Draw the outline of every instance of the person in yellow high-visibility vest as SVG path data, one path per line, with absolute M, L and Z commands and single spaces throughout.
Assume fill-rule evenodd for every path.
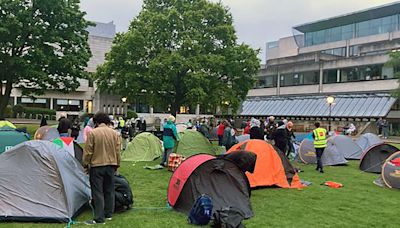
M 315 129 L 313 131 L 314 145 L 316 152 L 317 163 L 317 167 L 316 170 L 322 172 L 320 173 L 324 173 L 323 168 L 321 157 L 322 157 L 323 152 L 327 145 L 327 130 L 323 128 L 320 127 L 320 123 L 318 122 L 317 122 L 313 125 L 315 125 Z

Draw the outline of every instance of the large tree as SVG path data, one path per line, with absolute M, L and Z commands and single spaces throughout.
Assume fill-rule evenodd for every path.
M 398 51 L 394 52 L 391 52 L 389 56 L 391 56 L 390 57 L 389 61 L 384 66 L 393 67 L 395 73 L 394 77 L 398 79 L 398 80 L 400 84 L 400 70 L 399 72 L 400 66 L 400 52 Z M 399 98 L 400 98 L 400 87 L 393 92 L 393 95 Z
M 0 0 L 0 117 L 3 117 L 5 108 L 8 104 L 13 87 L 18 87 L 26 95 L 38 95 L 43 94 L 45 90 L 50 89 L 66 92 L 75 90 L 79 85 L 78 78 L 87 78 L 85 68 L 91 55 L 87 41 L 88 33 L 85 29 L 91 24 L 84 19 L 85 13 L 80 11 L 79 0 Z
M 143 8 L 137 17 L 133 19 L 127 32 L 116 36 L 111 52 L 106 57 L 106 62 L 98 68 L 96 76 L 98 84 L 101 89 L 132 98 L 139 96 L 145 98 L 150 105 L 167 106 L 171 107 L 171 111 L 174 115 L 182 105 L 194 106 L 199 103 L 204 107 L 215 107 L 224 103 L 235 109 L 246 96 L 248 91 L 254 84 L 254 76 L 259 68 L 258 50 L 254 50 L 245 44 L 238 44 L 232 17 L 228 9 L 220 3 L 212 3 L 206 0 L 144 0 Z

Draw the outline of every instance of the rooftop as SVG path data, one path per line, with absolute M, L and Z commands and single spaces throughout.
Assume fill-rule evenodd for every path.
M 93 26 L 89 26 L 87 29 L 87 32 L 88 30 L 90 36 L 95 36 L 107 38 L 114 38 L 116 33 L 116 27 L 112 20 L 110 23 L 93 22 L 97 25 Z
M 303 33 L 317 31 L 335 27 L 346 25 L 359 22 L 388 16 L 400 13 L 400 1 L 395 2 L 375 7 L 354 12 L 347 14 L 342 15 L 320 20 L 300 25 L 294 27 L 292 28 Z

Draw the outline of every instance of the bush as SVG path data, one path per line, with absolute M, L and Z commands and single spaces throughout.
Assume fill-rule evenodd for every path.
M 13 111 L 14 117 L 17 117 L 18 113 L 20 117 L 22 114 L 25 110 L 25 109 L 22 105 L 18 104 L 12 107 Z
M 7 105 L 4 111 L 4 116 L 7 118 L 9 118 L 13 116 L 13 111 L 11 105 Z
M 138 116 L 136 112 L 132 110 L 127 110 L 127 118 L 129 119 L 136 118 L 134 119 L 138 118 Z
M 45 115 L 54 116 L 56 115 L 56 111 L 54 110 L 43 108 L 38 108 L 26 107 L 25 106 L 24 111 L 26 115 L 26 118 L 29 118 L 31 115 L 31 118 L 35 118 L 37 114 L 38 115 Z

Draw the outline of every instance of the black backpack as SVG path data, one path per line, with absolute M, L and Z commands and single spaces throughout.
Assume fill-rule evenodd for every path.
M 131 209 L 132 206 L 134 201 L 133 200 L 133 194 L 130 186 L 129 183 L 125 177 L 121 175 L 116 175 L 114 176 L 115 190 L 115 212 L 120 212 L 125 211 Z

